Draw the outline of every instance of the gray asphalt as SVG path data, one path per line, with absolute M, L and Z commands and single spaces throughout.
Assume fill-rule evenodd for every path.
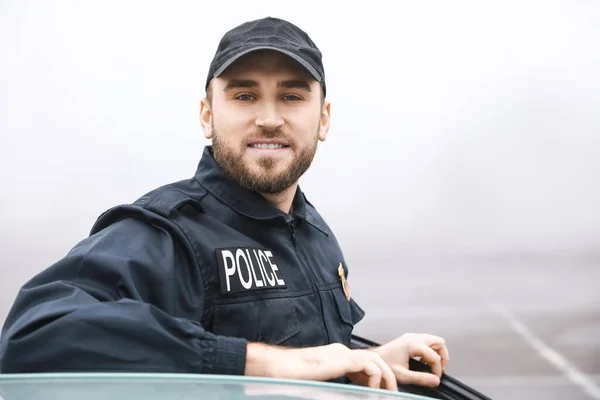
M 356 329 L 357 333 L 383 343 L 403 332 L 425 332 L 440 335 L 447 340 L 451 355 L 448 373 L 494 399 L 600 399 L 600 260 L 522 256 L 516 256 L 493 260 L 487 258 L 420 260 L 380 260 L 369 269 L 356 267 L 351 278 L 355 300 L 362 303 L 368 314 Z
M 546 257 L 515 255 L 493 259 L 487 258 L 442 257 L 435 259 L 411 259 L 363 254 L 357 248 L 346 251 L 351 270 L 349 281 L 352 295 L 368 313 L 356 329 L 356 333 L 379 342 L 390 340 L 404 332 L 425 332 L 444 336 L 452 354 L 448 373 L 494 399 L 600 399 L 600 258 Z M 0 317 L 3 321 L 19 286 L 36 271 L 3 268 L 0 283 Z

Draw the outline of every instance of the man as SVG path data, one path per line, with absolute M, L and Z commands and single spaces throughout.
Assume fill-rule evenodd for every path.
M 0 344 L 0 369 L 2 373 L 68 371 L 126 371 L 234 374 L 329 381 L 350 381 L 362 385 L 397 390 L 397 382 L 436 386 L 449 358 L 443 339 L 429 335 L 406 334 L 380 347 L 366 350 L 349 350 L 352 328 L 365 314 L 348 292 L 346 262 L 332 231 L 299 189 L 298 180 L 310 166 L 319 141 L 325 141 L 331 117 L 320 50 L 302 30 L 288 22 L 271 17 L 246 23 L 226 33 L 218 46 L 206 83 L 207 96 L 200 104 L 201 126 L 212 145 L 204 149 L 195 177 L 153 190 L 132 204 L 115 207 L 99 217 L 89 237 L 77 244 L 68 255 L 24 285 L 5 323 Z M 420 357 L 431 365 L 434 375 L 407 370 L 409 357 Z

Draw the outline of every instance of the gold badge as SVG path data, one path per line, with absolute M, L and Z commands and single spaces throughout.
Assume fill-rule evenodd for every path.
M 344 270 L 342 265 L 340 262 L 338 269 L 338 273 L 340 277 L 342 283 L 342 287 L 345 295 L 348 301 L 350 301 L 350 292 L 348 283 L 346 279 Z

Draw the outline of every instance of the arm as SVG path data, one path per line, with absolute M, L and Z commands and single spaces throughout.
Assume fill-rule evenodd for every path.
M 398 390 L 397 382 L 392 370 L 377 353 L 369 350 L 352 350 L 341 344 L 337 343 L 321 346 L 297 349 L 283 348 L 256 343 L 249 343 L 247 348 L 246 375 L 272 377 L 284 379 L 295 379 L 324 381 L 346 376 L 353 382 L 360 385 L 375 388 L 384 388 L 394 391 Z
M 247 343 L 243 339 L 218 336 L 204 330 L 197 319 L 176 317 L 178 306 L 179 271 L 195 267 L 165 226 L 152 225 L 130 217 L 120 221 L 81 242 L 64 258 L 28 282 L 20 291 L 4 326 L 0 343 L 0 372 L 5 373 L 31 372 L 89 371 L 185 372 L 201 373 L 244 374 Z M 203 301 L 196 303 L 200 316 L 204 306 Z M 201 282 L 193 289 L 203 291 Z
M 219 336 L 204 330 L 200 322 L 203 311 L 203 283 L 192 257 L 174 237 L 167 222 L 162 225 L 156 220 L 151 224 L 139 217 L 120 220 L 82 241 L 64 258 L 25 284 L 19 293 L 4 326 L 0 343 L 0 371 L 4 373 L 37 372 L 95 371 L 112 372 L 120 371 L 230 374 L 316 380 L 330 380 L 346 375 L 356 383 L 376 387 L 398 388 L 392 371 L 377 354 L 361 350 L 351 350 L 340 344 L 301 349 L 288 349 L 257 343 L 247 343 L 245 339 Z M 182 315 L 179 309 L 196 310 Z M 190 300 L 185 294 L 190 292 L 196 293 Z
M 249 342 L 241 338 L 218 336 L 205 330 L 200 323 L 203 307 L 203 285 L 192 255 L 188 254 L 169 231 L 173 227 L 127 218 L 111 225 L 81 242 L 64 258 L 34 278 L 22 288 L 5 323 L 0 341 L 0 372 L 5 373 L 34 372 L 94 371 L 113 372 L 117 371 L 230 374 L 314 380 L 322 381 L 347 376 L 354 382 L 366 386 L 398 389 L 391 368 L 375 353 L 362 350 L 351 350 L 340 344 L 300 349 L 290 349 Z M 179 313 L 180 308 L 197 310 L 195 315 Z M 195 293 L 193 300 L 185 297 L 190 290 Z

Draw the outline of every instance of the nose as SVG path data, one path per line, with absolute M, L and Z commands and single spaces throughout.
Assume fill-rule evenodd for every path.
M 272 129 L 276 129 L 281 127 L 284 123 L 283 117 L 282 117 L 277 108 L 276 104 L 268 102 L 265 102 L 261 108 L 260 112 L 255 121 L 256 126 L 260 128 Z

